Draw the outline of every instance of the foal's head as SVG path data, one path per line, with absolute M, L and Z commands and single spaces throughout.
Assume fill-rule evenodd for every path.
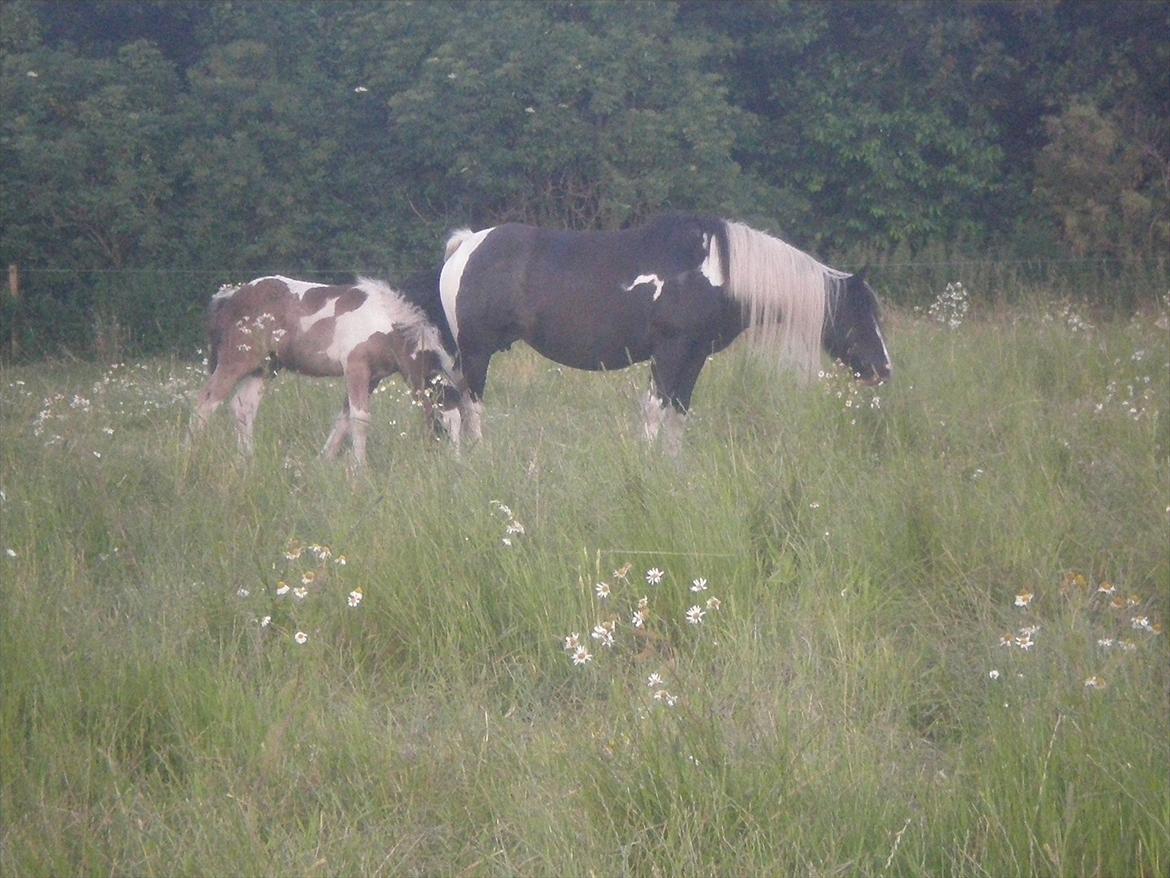
M 880 310 L 875 293 L 860 273 L 846 277 L 842 288 L 831 305 L 832 312 L 824 330 L 824 345 L 830 356 L 845 363 L 857 379 L 866 384 L 875 385 L 890 380 L 892 373 L 892 364 L 881 329 Z

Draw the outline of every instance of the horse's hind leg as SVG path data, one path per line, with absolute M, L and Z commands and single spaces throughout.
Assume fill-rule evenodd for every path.
M 323 456 L 331 459 L 337 456 L 350 432 L 350 415 L 349 400 L 348 395 L 343 402 L 341 410 L 335 420 L 333 428 L 322 451 Z
M 460 354 L 463 376 L 466 382 L 467 390 L 461 394 L 459 407 L 461 412 L 462 432 L 476 442 L 482 438 L 482 418 L 484 409 L 483 398 L 491 352 L 480 353 L 464 349 Z
M 240 379 L 239 375 L 226 369 L 217 368 L 198 395 L 193 415 L 189 427 L 189 438 L 194 438 L 207 424 L 212 414 L 230 395 Z
M 241 449 L 248 454 L 253 453 L 253 430 L 255 417 L 264 393 L 266 382 L 262 372 L 248 374 L 241 382 L 232 400 L 232 406 L 236 424 L 237 438 Z

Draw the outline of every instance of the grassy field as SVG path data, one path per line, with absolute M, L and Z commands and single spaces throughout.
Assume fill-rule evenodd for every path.
M 641 443 L 636 415 L 645 369 L 600 376 L 562 370 L 522 349 L 494 361 L 484 442 L 456 459 L 448 448 L 424 446 L 418 420 L 395 383 L 375 400 L 368 474 L 317 457 L 342 394 L 338 385 L 282 376 L 259 413 L 255 458 L 239 457 L 225 416 L 190 449 L 183 442 L 190 403 L 204 376 L 193 360 L 6 368 L 0 375 L 0 673 L 0 871 L 5 875 L 632 875 L 1164 876 L 1170 873 L 1170 655 L 1164 623 L 1170 597 L 1170 338 L 1155 309 L 1130 319 L 1097 319 L 1058 304 L 957 319 L 955 327 L 904 312 L 889 321 L 897 381 L 871 392 L 830 377 L 809 386 L 776 380 L 743 349 L 715 357 L 700 380 L 682 456 L 674 461 Z

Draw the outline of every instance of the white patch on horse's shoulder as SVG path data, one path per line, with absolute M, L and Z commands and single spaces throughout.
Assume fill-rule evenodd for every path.
M 631 291 L 638 286 L 649 283 L 655 285 L 655 291 L 652 297 L 652 301 L 656 301 L 662 294 L 664 283 L 656 274 L 642 274 L 637 277 L 628 285 L 623 288 L 627 291 Z
M 448 257 L 443 267 L 440 278 L 440 292 L 442 304 L 453 336 L 457 342 L 459 337 L 456 308 L 456 303 L 462 280 L 462 274 L 472 254 L 495 227 L 491 227 L 473 233 L 463 229 L 454 233 L 448 243 Z M 454 251 L 450 246 L 458 238 Z
M 718 243 L 717 237 L 713 235 L 704 235 L 704 243 L 708 253 L 700 265 L 699 270 L 707 279 L 713 287 L 723 287 L 725 279 Z

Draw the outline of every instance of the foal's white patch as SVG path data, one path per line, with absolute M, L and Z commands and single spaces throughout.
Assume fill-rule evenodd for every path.
M 461 284 L 463 272 L 472 254 L 495 227 L 490 227 L 473 233 L 458 232 L 459 244 L 455 244 L 456 238 L 454 234 L 448 245 L 448 255 L 440 276 L 440 289 L 441 299 L 451 332 L 457 343 L 459 339 L 456 304 Z
M 385 283 L 367 278 L 359 278 L 356 287 L 366 294 L 366 299 L 359 307 L 336 316 L 333 337 L 325 353 L 333 361 L 344 364 L 353 349 L 370 338 L 376 332 L 390 333 L 397 327 L 417 324 L 423 321 L 423 315 Z M 336 299 L 331 299 L 326 307 L 301 321 L 303 331 L 306 321 L 314 321 L 334 314 Z
M 717 240 L 716 236 L 704 234 L 704 244 L 707 250 L 707 255 L 699 267 L 700 272 L 705 276 L 713 287 L 720 287 L 724 285 L 725 279 Z
M 643 284 L 650 283 L 655 286 L 655 291 L 652 297 L 652 301 L 656 301 L 662 293 L 664 285 L 664 281 L 654 274 L 642 274 L 637 277 L 628 285 L 623 288 L 627 291 L 631 291 L 636 287 Z

